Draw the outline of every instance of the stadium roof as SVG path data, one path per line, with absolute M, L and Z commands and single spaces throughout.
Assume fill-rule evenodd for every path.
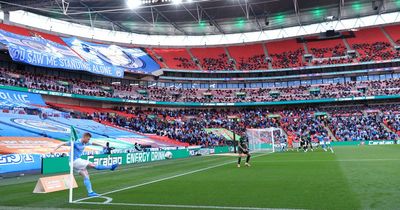
M 130 9 L 127 4 L 127 0 L 25 0 L 21 1 L 9 0 L 0 0 L 1 9 L 6 12 L 17 10 L 23 10 L 58 19 L 104 29 L 155 35 L 207 35 L 240 33 L 276 29 L 322 22 L 333 20 L 353 18 L 389 12 L 400 11 L 400 0 L 278 0 L 191 0 L 184 0 L 180 3 L 175 3 L 176 0 L 134 0 L 132 1 L 156 2 L 144 4 L 135 9 Z

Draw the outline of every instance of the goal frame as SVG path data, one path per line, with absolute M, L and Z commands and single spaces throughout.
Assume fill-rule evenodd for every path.
M 274 133 L 274 131 L 280 131 L 281 134 L 284 135 L 283 131 L 281 128 L 269 127 L 270 128 L 256 129 L 252 129 L 254 128 L 248 129 L 246 131 L 246 135 L 249 141 L 248 143 L 249 145 L 249 149 L 255 151 L 260 151 L 269 150 L 266 146 L 270 145 L 272 152 L 276 152 L 276 147 L 280 145 L 276 143 L 276 137 Z M 271 141 L 269 142 L 262 141 L 260 135 L 262 132 L 266 132 L 270 133 Z M 255 131 L 258 135 L 254 136 L 255 135 L 251 136 Z M 257 142 L 257 138 L 259 138 L 258 143 Z M 267 148 L 264 148 L 262 147 L 266 147 Z

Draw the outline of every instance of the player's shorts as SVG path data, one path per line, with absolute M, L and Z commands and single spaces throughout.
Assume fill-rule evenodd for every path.
M 248 151 L 244 151 L 240 149 L 238 151 L 239 154 L 249 154 L 249 152 Z
M 74 159 L 73 166 L 74 170 L 78 173 L 83 170 L 87 168 L 86 167 L 90 164 L 90 161 L 79 158 L 75 160 Z

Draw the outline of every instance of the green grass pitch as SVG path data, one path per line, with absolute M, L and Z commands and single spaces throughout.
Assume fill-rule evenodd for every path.
M 250 209 L 267 208 L 302 209 L 400 209 L 400 145 L 380 146 L 340 147 L 335 148 L 335 155 L 321 150 L 306 153 L 302 152 L 293 152 L 266 154 L 254 154 L 251 163 L 251 167 L 236 168 L 236 157 L 220 156 L 197 157 L 185 159 L 171 160 L 132 166 L 122 166 L 116 172 L 90 171 L 93 187 L 97 193 L 105 193 L 106 198 L 94 198 L 83 200 L 73 204 L 68 204 L 68 191 L 45 194 L 32 194 L 38 176 L 30 176 L 0 180 L 0 209 L 10 208 L 15 209 L 22 207 L 28 209 L 64 208 L 77 209 L 201 209 L 209 208 L 214 209 Z M 76 176 L 79 188 L 74 191 L 74 201 L 85 197 L 86 193 L 80 177 Z

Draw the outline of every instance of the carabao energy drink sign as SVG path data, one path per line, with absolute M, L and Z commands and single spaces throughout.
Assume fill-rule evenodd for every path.
M 123 165 L 128 164 L 133 164 L 150 162 L 162 160 L 165 160 L 165 155 L 166 151 L 155 151 L 151 152 L 140 152 L 130 153 L 116 154 L 106 155 L 84 156 L 83 158 L 88 160 L 93 163 L 97 165 L 101 165 L 110 166 L 113 164 L 119 164 Z

